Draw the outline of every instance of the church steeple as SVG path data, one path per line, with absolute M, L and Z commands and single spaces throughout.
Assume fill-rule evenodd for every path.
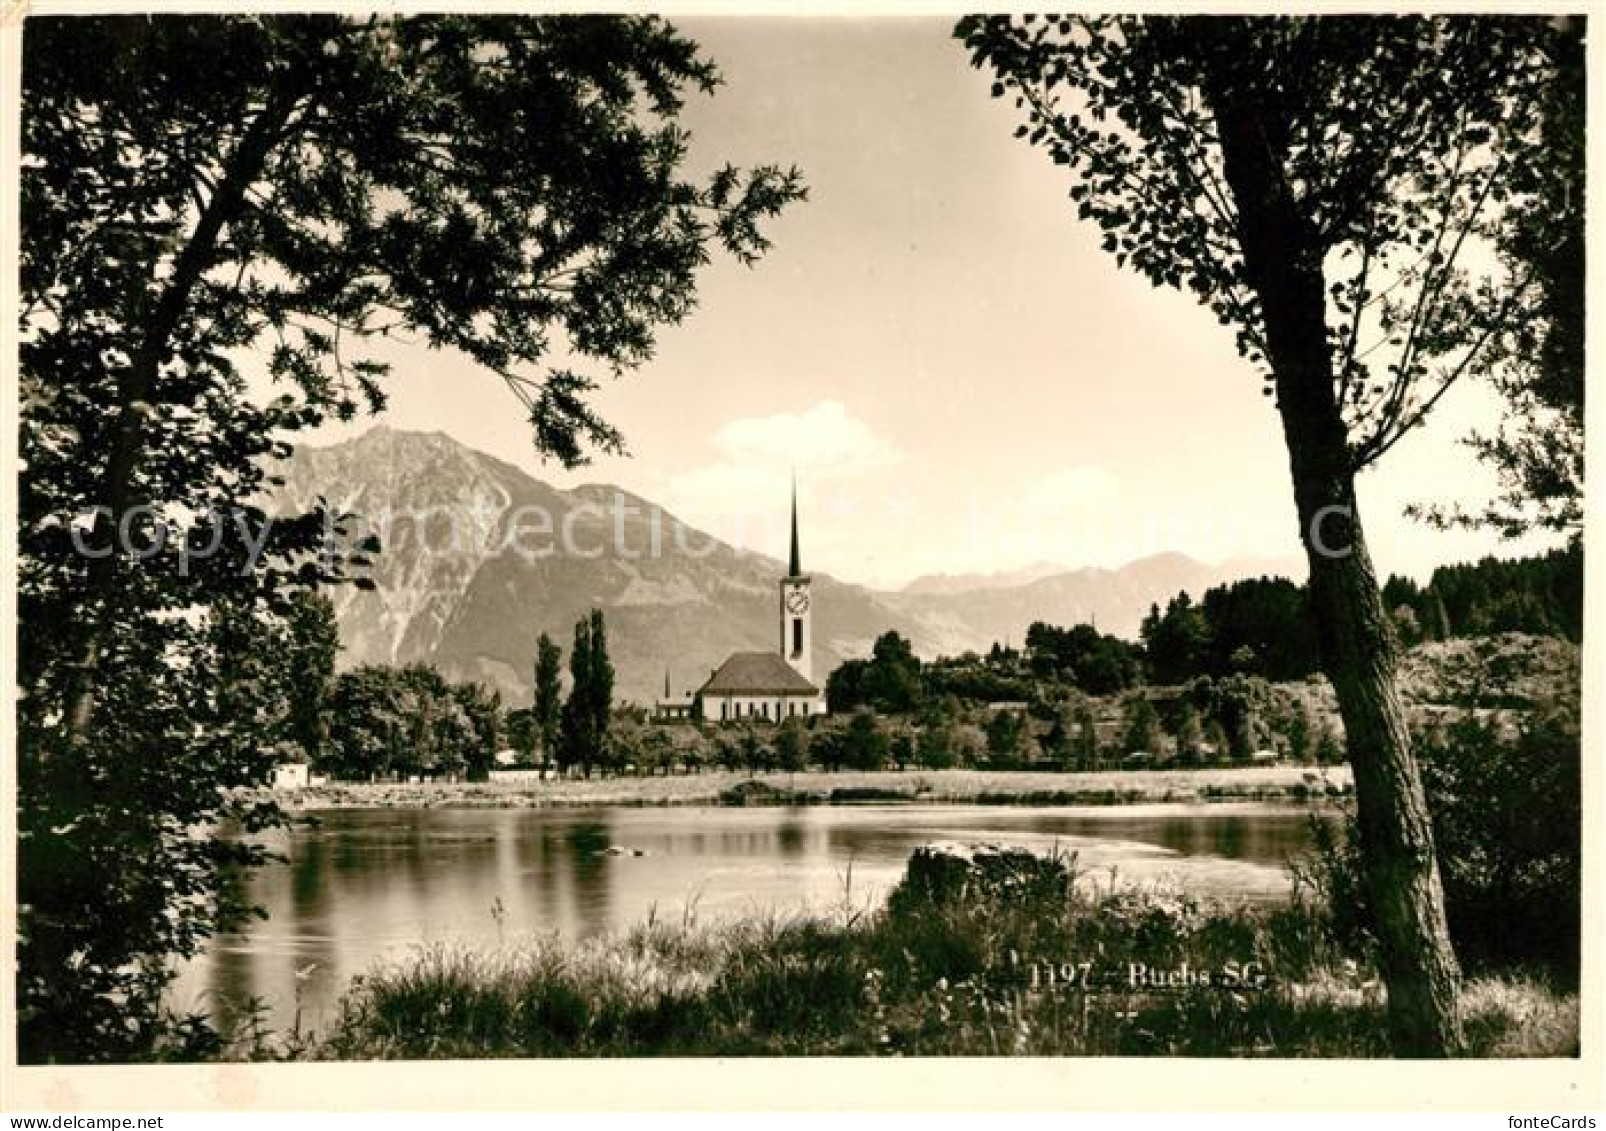
M 798 525 L 796 479 L 794 471 L 792 483 L 790 552 L 787 575 L 780 580 L 780 654 L 801 675 L 812 682 L 810 579 L 802 573 Z
M 797 509 L 796 477 L 794 471 L 792 481 L 791 518 L 791 533 L 789 567 L 788 577 L 798 577 L 802 576 L 800 556 Z

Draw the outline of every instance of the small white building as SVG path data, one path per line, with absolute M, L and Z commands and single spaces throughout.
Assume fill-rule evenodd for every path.
M 310 786 L 310 764 L 303 762 L 289 762 L 275 766 L 272 787 L 276 790 L 298 790 Z

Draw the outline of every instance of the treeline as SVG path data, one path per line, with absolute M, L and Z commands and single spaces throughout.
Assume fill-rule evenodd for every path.
M 879 636 L 868 660 L 846 660 L 829 675 L 825 692 L 833 714 L 867 706 L 885 714 L 907 713 L 950 697 L 967 702 L 1024 704 L 1039 698 L 1039 685 L 1045 681 L 1071 686 L 1091 695 L 1110 695 L 1144 684 L 1144 651 L 1138 646 L 1084 624 L 1064 629 L 1038 622 L 1028 629 L 1025 651 L 996 643 L 987 654 L 970 653 L 924 662 L 914 655 L 910 642 L 895 631 Z
M 1149 683 L 1176 684 L 1201 676 L 1219 678 L 1234 674 L 1253 674 L 1275 681 L 1299 680 L 1320 670 L 1318 643 L 1305 587 L 1282 578 L 1258 578 L 1211 588 L 1197 604 L 1185 591 L 1170 600 L 1163 611 L 1155 604 L 1142 623 L 1141 636 Z M 1488 557 L 1478 562 L 1437 568 L 1425 586 L 1403 576 L 1392 576 L 1382 590 L 1400 642 L 1408 646 L 1428 641 L 1511 632 L 1561 636 L 1576 643 L 1582 639 L 1583 550 L 1577 545 L 1514 561 Z
M 570 656 L 570 688 L 564 696 L 561 677 L 562 649 L 544 633 L 538 638 L 535 659 L 535 693 L 532 707 L 505 709 L 500 693 L 473 682 L 451 682 L 430 665 L 365 665 L 334 674 L 334 613 L 326 599 L 304 601 L 292 623 L 293 636 L 263 651 L 262 663 L 277 655 L 293 678 L 294 696 L 286 696 L 286 740 L 280 751 L 281 759 L 310 762 L 316 772 L 347 780 L 406 779 L 411 778 L 484 780 L 501 750 L 512 748 L 522 763 L 590 772 L 621 767 L 635 752 L 628 744 L 614 744 L 613 670 L 602 612 L 595 610 L 576 624 Z
M 1282 578 L 1258 578 L 1212 588 L 1197 602 L 1183 592 L 1144 619 L 1141 645 L 1084 626 L 1031 625 L 1021 649 L 997 644 L 990 651 L 922 661 L 900 633 L 883 633 L 866 659 L 845 661 L 826 680 L 831 719 L 768 726 L 654 725 L 643 712 L 615 708 L 605 619 L 597 609 L 576 623 L 564 694 L 564 651 L 543 632 L 535 645 L 533 702 L 507 710 L 498 694 L 475 683 L 450 682 L 430 666 L 362 666 L 334 676 L 334 611 L 322 598 L 298 602 L 285 635 L 240 671 L 248 690 L 283 685 L 282 753 L 339 778 L 484 778 L 501 750 L 512 749 L 519 764 L 585 773 L 697 771 L 709 767 L 760 769 L 872 769 L 886 766 L 1091 769 L 1138 763 L 1196 765 L 1249 760 L 1267 751 L 1304 764 L 1337 761 L 1343 752 L 1333 721 L 1314 714 L 1305 696 L 1272 685 L 1300 682 L 1318 671 L 1318 651 L 1304 588 Z M 1581 635 L 1582 552 L 1573 548 L 1517 561 L 1490 560 L 1436 570 L 1427 586 L 1392 577 L 1384 591 L 1404 643 L 1509 631 Z
M 1248 579 L 1209 589 L 1197 604 L 1186 591 L 1170 599 L 1163 613 L 1156 604 L 1144 619 L 1140 631 L 1150 681 L 1159 684 L 1175 684 L 1203 676 L 1218 678 L 1234 674 L 1253 674 L 1277 681 L 1299 680 L 1319 670 L 1317 642 L 1305 588 L 1283 578 Z
M 870 660 L 846 662 L 827 684 L 834 718 L 816 729 L 825 745 L 814 760 L 825 767 L 873 768 L 883 766 L 1088 769 L 1125 765 L 1205 765 L 1246 761 L 1265 752 L 1307 764 L 1342 760 L 1342 742 L 1335 722 L 1313 711 L 1305 690 L 1278 688 L 1263 677 L 1237 672 L 1221 677 L 1197 676 L 1167 690 L 1145 687 L 1142 649 L 1084 626 L 1066 630 L 1039 624 L 1032 627 L 1026 651 L 999 646 L 985 654 L 921 662 L 901 635 L 890 631 L 876 641 Z M 878 729 L 887 735 L 879 744 L 872 736 Z
M 1401 637 L 1407 644 L 1460 636 L 1480 636 L 1508 632 L 1561 636 L 1576 643 L 1583 639 L 1583 550 L 1577 544 L 1541 555 L 1509 561 L 1488 557 L 1476 563 L 1439 567 L 1426 586 L 1419 586 L 1409 578 L 1390 577 L 1382 593 Z

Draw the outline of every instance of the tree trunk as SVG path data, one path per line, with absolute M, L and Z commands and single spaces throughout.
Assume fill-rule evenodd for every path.
M 1205 83 L 1221 140 L 1224 171 L 1236 203 L 1245 271 L 1260 308 L 1265 350 L 1272 372 L 1290 465 L 1324 669 L 1334 685 L 1355 777 L 1365 888 L 1378 941 L 1393 1045 L 1399 1056 L 1451 1056 L 1462 1048 L 1458 966 L 1451 947 L 1429 816 L 1397 686 L 1395 642 L 1365 543 L 1355 496 L 1353 466 L 1327 344 L 1322 250 L 1282 174 L 1287 131 L 1276 94 L 1237 86 L 1231 53 L 1221 53 Z

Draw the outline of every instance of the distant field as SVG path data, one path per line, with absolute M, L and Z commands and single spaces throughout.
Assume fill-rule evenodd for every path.
M 614 805 L 811 804 L 878 802 L 1017 804 L 1121 804 L 1231 800 L 1300 800 L 1349 794 L 1354 786 L 1348 766 L 1315 769 L 1302 767 L 1221 768 L 1156 771 L 1047 772 L 970 770 L 850 772 L 749 773 L 723 770 L 674 777 L 624 777 L 516 783 L 332 784 L 281 795 L 281 800 L 298 809 L 349 807 L 576 807 Z

